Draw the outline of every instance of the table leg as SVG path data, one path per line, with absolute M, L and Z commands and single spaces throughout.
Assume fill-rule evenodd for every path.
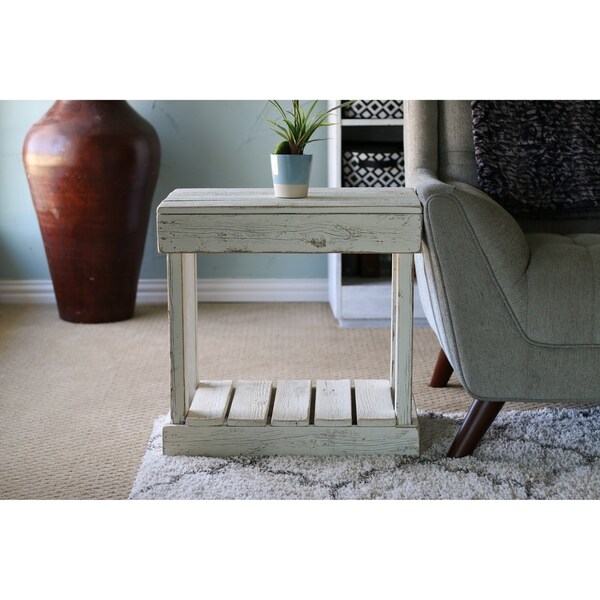
M 397 425 L 412 425 L 412 345 L 413 323 L 413 254 L 392 254 L 392 312 L 391 335 L 391 363 L 390 382 L 395 405 Z
M 169 324 L 171 367 L 171 423 L 183 425 L 197 386 L 197 287 L 196 254 L 167 254 L 167 263 Z

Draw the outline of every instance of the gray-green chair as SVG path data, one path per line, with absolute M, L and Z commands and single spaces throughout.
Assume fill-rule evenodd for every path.
M 600 401 L 600 195 L 599 102 L 535 102 L 405 101 L 405 157 L 407 186 L 415 188 L 424 210 L 424 246 L 415 261 L 419 292 L 429 323 L 436 332 L 443 352 L 438 362 L 438 385 L 445 384 L 452 370 L 474 401 L 448 454 L 457 457 L 472 453 L 506 401 L 580 402 L 585 403 Z M 481 189 L 493 190 L 494 198 Z

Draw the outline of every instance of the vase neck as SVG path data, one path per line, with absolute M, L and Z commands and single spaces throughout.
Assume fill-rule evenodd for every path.
M 118 114 L 126 110 L 132 109 L 127 102 L 123 100 L 57 100 L 51 108 L 51 112 L 57 115 L 67 114 L 72 115 L 76 113 L 99 114 L 105 115 Z

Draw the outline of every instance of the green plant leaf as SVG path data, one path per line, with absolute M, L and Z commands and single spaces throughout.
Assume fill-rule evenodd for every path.
M 292 100 L 291 110 L 285 110 L 277 100 L 269 100 L 270 104 L 277 110 L 281 117 L 280 122 L 269 119 L 264 119 L 272 125 L 272 130 L 289 142 L 291 154 L 302 154 L 304 147 L 312 141 L 322 141 L 327 138 L 311 139 L 315 132 L 321 127 L 328 127 L 335 123 L 326 121 L 331 113 L 354 102 L 352 100 L 343 102 L 324 111 L 320 111 L 315 116 L 313 113 L 319 101 L 314 99 L 306 111 L 299 100 Z

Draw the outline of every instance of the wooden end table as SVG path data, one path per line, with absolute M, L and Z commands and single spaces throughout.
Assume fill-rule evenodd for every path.
M 171 423 L 163 428 L 163 452 L 168 455 L 319 455 L 396 454 L 419 455 L 419 433 L 412 392 L 413 260 L 413 254 L 421 249 L 422 208 L 413 190 L 404 188 L 316 188 L 304 199 L 287 200 L 274 197 L 273 189 L 217 189 L 178 189 L 171 193 L 157 208 L 157 232 L 159 252 L 167 254 L 167 266 L 171 370 Z M 196 253 L 392 253 L 391 363 L 389 380 L 337 380 L 223 381 L 210 381 L 198 379 L 197 350 L 197 288 Z

